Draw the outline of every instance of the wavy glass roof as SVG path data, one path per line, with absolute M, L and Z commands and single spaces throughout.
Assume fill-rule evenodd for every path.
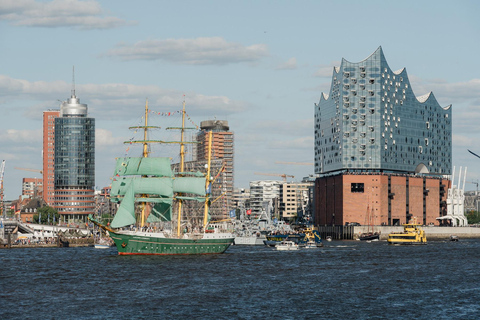
M 448 174 L 451 170 L 451 106 L 441 108 L 432 92 L 416 97 L 411 87 L 405 67 L 395 71 L 390 68 L 384 56 L 382 48 L 380 47 L 361 62 L 353 62 L 343 59 L 340 66 L 333 69 L 331 86 L 328 94 L 322 93 L 318 104 L 315 104 L 315 171 L 319 174 L 326 174 L 338 171 L 387 171 L 413 173 L 420 167 L 429 174 Z

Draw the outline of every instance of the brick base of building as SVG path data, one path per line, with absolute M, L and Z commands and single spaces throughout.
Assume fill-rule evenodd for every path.
M 355 222 L 362 225 L 381 225 L 390 226 L 403 224 L 414 218 L 420 223 L 426 225 L 440 225 L 436 218 L 446 214 L 446 203 L 447 191 L 451 184 L 450 180 L 444 178 L 428 177 L 413 175 L 385 173 L 367 173 L 363 174 L 351 173 L 341 173 L 341 174 L 317 178 L 315 182 L 315 224 L 320 226 L 329 225 L 343 225 Z

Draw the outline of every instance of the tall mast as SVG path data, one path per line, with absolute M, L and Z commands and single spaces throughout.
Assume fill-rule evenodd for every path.
M 203 223 L 204 228 L 205 228 L 208 222 L 208 214 L 209 208 L 208 204 L 209 198 L 209 192 L 211 192 L 210 170 L 211 162 L 211 156 L 212 136 L 212 131 L 209 131 L 208 134 L 208 160 L 207 164 L 206 185 L 206 196 L 205 200 L 204 221 L 204 225 Z
M 146 158 L 148 157 L 148 145 L 147 140 L 148 120 L 148 99 L 146 100 L 145 111 L 145 116 L 144 133 L 143 152 L 143 157 Z M 146 202 L 142 203 L 141 220 L 141 226 L 142 228 L 145 224 L 145 216 Z M 143 195 L 143 197 L 147 197 L 149 195 Z
M 144 158 L 148 157 L 148 148 L 147 137 L 148 119 L 148 99 L 146 100 L 145 111 L 145 122 L 144 133 L 143 152 L 143 156 Z
M 180 172 L 183 172 L 184 170 L 184 160 L 185 152 L 184 150 L 185 146 L 184 142 L 185 122 L 185 100 L 183 101 L 182 118 L 181 136 L 180 151 Z
M 3 216 L 5 212 L 4 211 L 4 191 L 3 186 L 4 178 L 5 164 L 5 160 L 3 160 L 0 166 L 0 216 Z
M 180 172 L 184 172 L 184 157 L 185 153 L 184 148 L 185 147 L 184 143 L 185 121 L 185 98 L 183 102 L 182 117 L 181 137 L 180 144 Z M 181 228 L 182 208 L 183 201 L 179 198 L 178 200 L 177 229 L 177 236 L 180 237 Z

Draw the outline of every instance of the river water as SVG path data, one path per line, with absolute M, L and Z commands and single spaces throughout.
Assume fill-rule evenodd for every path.
M 480 319 L 480 279 L 479 274 L 480 240 L 462 240 L 458 242 L 432 241 L 425 246 L 390 246 L 384 241 L 373 242 L 339 241 L 326 242 L 324 248 L 284 252 L 268 247 L 231 246 L 223 255 L 197 256 L 118 256 L 115 248 L 104 250 L 90 248 L 41 248 L 0 250 L 0 319 L 308 319 Z

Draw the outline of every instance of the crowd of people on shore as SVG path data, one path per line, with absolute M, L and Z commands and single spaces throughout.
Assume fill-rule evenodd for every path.
M 39 238 L 33 237 L 31 238 L 24 238 L 18 239 L 14 241 L 13 245 L 18 245 L 22 246 L 27 245 L 47 245 L 56 244 L 57 242 L 56 238 L 52 237 L 44 238 Z

